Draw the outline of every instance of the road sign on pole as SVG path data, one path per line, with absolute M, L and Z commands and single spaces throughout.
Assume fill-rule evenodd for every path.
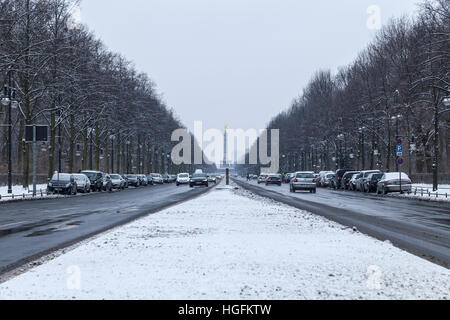
M 403 155 L 403 147 L 402 145 L 398 145 L 396 149 L 397 157 L 402 157 Z
M 397 164 L 399 165 L 403 165 L 404 163 L 404 159 L 401 157 L 400 156 L 397 160 Z

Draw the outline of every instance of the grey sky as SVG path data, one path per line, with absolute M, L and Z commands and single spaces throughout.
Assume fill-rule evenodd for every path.
M 328 68 L 334 70 L 351 62 L 362 49 L 372 40 L 376 32 L 367 28 L 367 7 L 377 5 L 380 9 L 383 24 L 391 17 L 414 13 L 417 9 L 415 0 L 308 0 L 134 0 L 83 0 L 82 5 L 82 22 L 87 24 L 105 43 L 112 50 L 121 53 L 134 62 L 137 70 L 147 72 L 156 83 L 168 106 L 172 107 L 186 126 L 192 129 L 195 120 L 203 120 L 205 128 L 223 128 L 224 123 L 233 128 L 263 128 L 272 117 L 289 106 L 293 98 L 299 95 L 316 70 Z

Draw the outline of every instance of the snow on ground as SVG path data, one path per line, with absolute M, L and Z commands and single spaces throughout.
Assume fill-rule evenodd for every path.
M 390 196 L 406 198 L 412 199 L 427 200 L 433 201 L 450 202 L 450 185 L 439 185 L 439 189 L 437 191 L 433 191 L 433 185 L 427 184 L 412 184 L 413 189 L 412 193 L 408 193 L 402 194 L 396 193 L 390 194 Z
M 450 299 L 450 271 L 396 248 L 389 243 L 379 241 L 317 216 L 262 198 L 241 190 L 218 189 L 187 203 L 178 205 L 118 228 L 80 244 L 64 254 L 0 285 L 0 299 Z
M 14 196 L 14 198 L 10 197 L 8 193 L 8 187 L 6 186 L 0 186 L 0 194 L 1 198 L 0 201 L 5 201 L 16 200 L 22 198 L 25 193 L 27 199 L 29 199 L 30 193 L 32 193 L 32 187 L 31 185 L 29 189 L 27 188 L 23 188 L 23 186 L 14 185 L 13 187 L 12 185 L 12 193 Z M 40 198 L 41 197 L 40 193 L 41 189 L 43 193 L 45 193 L 47 188 L 47 184 L 38 184 L 37 187 L 38 197 Z M 43 197 L 46 197 L 46 194 L 43 194 Z

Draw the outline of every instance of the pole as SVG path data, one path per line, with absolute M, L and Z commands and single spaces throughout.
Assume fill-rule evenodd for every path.
M 364 129 L 362 129 L 362 155 L 361 153 L 362 161 L 362 170 L 365 170 L 366 166 L 365 159 L 365 140 Z
M 61 159 L 62 155 L 61 144 L 61 111 L 59 111 L 58 114 L 58 123 L 59 121 L 58 128 L 58 172 L 62 172 L 62 168 Z
M 114 139 L 111 139 L 111 172 L 114 173 Z
M 12 85 L 11 70 L 8 75 L 8 85 L 9 83 L 8 94 L 9 101 L 8 110 L 8 194 L 12 194 L 12 114 Z
M 36 197 L 36 187 L 37 163 L 37 151 L 36 132 L 36 125 L 33 125 L 33 197 Z

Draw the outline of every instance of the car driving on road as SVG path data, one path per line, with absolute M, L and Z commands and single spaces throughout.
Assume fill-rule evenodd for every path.
M 189 175 L 188 173 L 181 173 L 177 175 L 176 184 L 176 186 L 185 185 L 189 184 L 190 180 Z
M 261 174 L 258 178 L 258 184 L 265 183 L 268 175 L 266 174 Z
M 275 184 L 281 186 L 282 184 L 282 175 L 280 174 L 272 174 L 268 176 L 266 180 L 266 186 L 270 185 L 271 184 Z
M 195 186 L 204 186 L 208 187 L 209 185 L 207 175 L 204 173 L 196 173 L 194 174 L 193 174 L 191 179 L 190 180 L 189 184 L 192 189 Z
M 309 191 L 312 193 L 316 193 L 316 189 L 317 187 L 316 183 L 316 179 L 314 175 L 314 172 L 298 172 L 294 175 L 296 176 L 291 180 L 290 185 L 290 192 L 294 193 L 298 190 L 302 190 Z

